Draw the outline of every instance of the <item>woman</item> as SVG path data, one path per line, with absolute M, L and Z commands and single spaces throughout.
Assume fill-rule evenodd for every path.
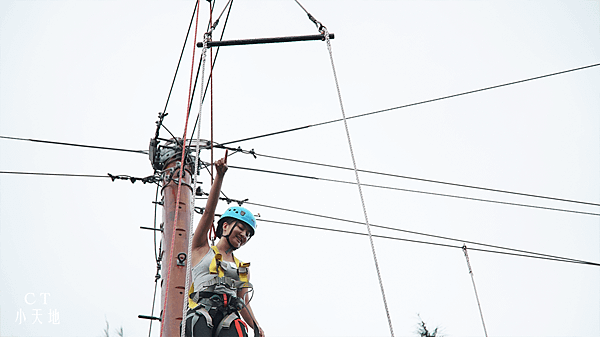
M 227 170 L 227 151 L 225 157 L 215 162 L 216 174 L 206 205 L 205 209 L 194 234 L 192 244 L 192 279 L 193 283 L 189 301 L 189 308 L 186 318 L 186 337 L 221 337 L 230 336 L 243 337 L 247 336 L 246 323 L 254 329 L 256 336 L 264 337 L 264 332 L 258 324 L 250 306 L 247 294 L 250 287 L 248 269 L 249 263 L 242 263 L 233 255 L 233 251 L 244 245 L 254 234 L 256 227 L 256 221 L 252 213 L 242 207 L 230 207 L 221 217 L 215 234 L 220 239 L 216 245 L 211 247 L 208 242 L 208 234 L 213 222 L 224 176 Z M 244 318 L 245 324 L 240 318 L 240 314 Z

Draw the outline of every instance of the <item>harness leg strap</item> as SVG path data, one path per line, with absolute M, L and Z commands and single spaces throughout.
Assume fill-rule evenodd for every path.
M 206 321 L 208 327 L 212 329 L 214 325 L 213 326 L 212 318 L 208 312 L 204 307 L 200 307 L 200 308 L 194 310 L 190 310 L 186 318 L 186 320 L 190 317 L 192 317 L 192 326 L 190 327 L 194 327 L 199 319 L 199 315 L 203 315 L 205 317 Z
M 235 320 L 239 318 L 237 312 L 233 312 L 224 318 L 218 326 L 216 331 L 215 336 L 219 336 L 220 333 L 223 328 L 227 328 L 229 329 L 231 327 L 231 323 Z

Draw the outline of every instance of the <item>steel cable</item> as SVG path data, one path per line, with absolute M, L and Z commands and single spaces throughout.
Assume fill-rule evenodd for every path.
M 378 225 L 371 223 L 370 225 L 373 227 L 401 232 L 411 234 L 458 242 L 472 244 L 485 247 L 510 251 L 522 254 L 536 255 L 539 256 L 579 263 L 588 263 L 585 261 L 541 253 L 505 247 L 466 240 L 453 238 L 437 235 L 413 231 L 393 227 Z M 346 219 L 325 215 L 295 210 L 274 206 L 267 205 L 248 201 L 243 202 L 251 205 L 268 208 L 294 213 L 312 216 L 332 220 L 356 224 L 364 225 L 363 222 Z
M 476 201 L 523 207 L 557 211 L 587 215 L 600 216 L 600 213 L 596 213 L 579 211 L 548 207 L 524 204 L 491 200 L 447 194 L 399 188 L 394 187 L 361 183 L 362 186 L 385 189 L 430 195 L 431 195 L 455 198 Z M 261 172 L 308 179 L 326 181 L 347 184 L 357 184 L 356 182 L 352 182 L 334 179 L 325 178 L 296 174 L 287 173 L 274 171 L 229 165 L 230 168 Z
M 377 114 L 385 112 L 404 108 L 442 100 L 475 93 L 498 88 L 521 83 L 535 80 L 571 72 L 590 68 L 600 66 L 600 63 L 590 65 L 553 73 L 535 77 L 492 86 L 451 95 L 441 97 L 427 100 L 394 107 L 370 112 L 348 117 L 346 119 L 352 119 Z M 337 119 L 323 122 L 274 132 L 269 133 L 226 142 L 221 144 L 224 145 L 235 143 L 276 135 L 300 130 L 312 127 L 319 126 L 342 121 L 344 119 Z
M 523 254 L 500 251 L 480 248 L 468 248 L 471 250 L 520 257 L 526 257 L 536 259 L 553 261 L 570 263 L 588 265 L 600 267 L 600 263 L 587 261 L 558 258 L 554 258 L 543 256 Z M 321 230 L 333 232 L 357 235 L 367 236 L 369 234 L 352 231 L 328 228 L 316 226 L 299 224 L 287 222 L 264 219 L 265 218 L 258 218 L 257 221 L 304 228 Z M 383 235 L 373 234 L 372 237 L 408 242 L 451 248 L 462 249 L 462 246 L 458 246 L 447 244 L 425 241 L 401 238 Z
M 349 148 L 352 159 L 356 182 L 361 201 L 366 226 L 368 231 L 371 248 L 383 300 L 390 331 L 392 337 L 394 337 L 393 327 L 385 294 L 384 287 L 376 254 L 375 247 L 370 227 L 365 203 L 356 163 L 355 157 L 352 146 L 347 120 L 344 109 L 342 99 L 333 58 L 331 45 L 327 29 L 321 25 L 321 31 L 324 35 L 329 53 L 334 78 L 338 96 L 341 111 L 344 123 Z

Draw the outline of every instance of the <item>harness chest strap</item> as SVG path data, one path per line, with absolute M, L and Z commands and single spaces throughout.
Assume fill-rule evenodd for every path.
M 225 276 L 224 271 L 221 265 L 223 261 L 222 256 L 216 246 L 212 246 L 211 248 L 215 254 L 215 255 L 209 267 L 209 272 L 212 274 L 217 274 L 219 278 Z M 233 256 L 236 266 L 238 270 L 239 279 L 243 282 L 248 282 L 248 268 L 250 265 L 250 263 L 243 263 L 238 260 L 235 256 Z
M 208 287 L 218 285 L 225 285 L 233 289 L 252 288 L 252 286 L 248 281 L 248 268 L 251 263 L 242 263 L 234 256 L 233 256 L 238 272 L 239 281 L 233 279 L 225 276 L 224 268 L 221 266 L 222 260 L 222 256 L 216 246 L 211 246 L 211 248 L 215 254 L 215 255 L 209 267 L 210 274 L 217 274 L 217 276 L 209 281 L 202 284 L 199 286 Z M 188 304 L 191 309 L 193 309 L 198 306 L 199 299 L 197 295 L 194 297 L 194 285 L 193 282 L 189 290 L 188 299 Z

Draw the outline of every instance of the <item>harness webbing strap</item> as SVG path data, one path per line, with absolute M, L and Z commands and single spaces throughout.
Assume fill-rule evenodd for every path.
M 223 258 L 216 246 L 211 246 L 211 248 L 215 254 L 215 255 L 209 267 L 209 272 L 212 274 L 216 274 L 220 277 L 225 277 L 224 270 L 221 266 L 222 261 L 223 263 Z M 248 268 L 251 264 L 249 262 L 243 263 L 238 259 L 234 256 L 233 256 L 236 266 L 238 269 L 238 273 L 240 281 L 244 282 L 248 282 Z
M 191 316 L 192 320 L 192 330 L 194 329 L 193 328 L 196 324 L 199 318 L 199 314 L 203 315 L 205 317 L 207 324 L 208 327 L 212 329 L 214 325 L 213 326 L 212 318 L 208 312 L 205 308 L 201 307 L 201 308 L 193 310 L 189 310 L 187 315 L 186 318 L 186 322 Z
M 215 333 L 215 336 L 219 336 L 220 333 L 223 328 L 225 328 L 229 329 L 231 326 L 231 324 L 234 320 L 239 319 L 238 313 L 237 312 L 233 312 L 223 319 L 220 324 L 219 324 Z
M 214 251 L 215 255 L 209 267 L 209 272 L 212 274 L 218 274 L 219 278 L 224 276 L 224 271 L 220 264 L 221 264 L 222 260 L 222 256 L 216 246 L 212 246 L 211 249 Z
M 234 256 L 234 260 L 237 267 L 238 273 L 239 281 L 230 277 L 225 276 L 224 270 L 221 266 L 222 260 L 223 262 L 222 256 L 216 246 L 211 247 L 215 255 L 209 266 L 209 270 L 210 274 L 216 274 L 216 277 L 199 285 L 191 284 L 188 293 L 188 304 L 189 308 L 193 309 L 197 307 L 200 299 L 201 299 L 200 292 L 212 292 L 217 285 L 224 285 L 231 289 L 253 288 L 252 284 L 248 282 L 248 270 L 250 263 L 244 263 L 240 261 Z M 196 286 L 198 287 L 198 292 L 194 291 Z M 225 296 L 225 304 L 227 303 L 227 299 Z

